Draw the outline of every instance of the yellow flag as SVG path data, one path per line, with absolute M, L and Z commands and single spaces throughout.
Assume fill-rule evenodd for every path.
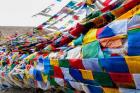
M 83 79 L 90 80 L 94 80 L 93 75 L 91 70 L 84 70 L 80 69 L 80 70 L 82 74 Z
M 130 10 L 129 11 L 118 18 L 116 20 L 126 19 L 130 18 L 135 15 L 139 13 L 140 11 L 140 5 L 137 5 L 137 6 Z
M 47 83 L 48 79 L 48 75 L 44 75 L 42 72 L 42 78 L 45 83 Z
M 103 91 L 104 89 L 104 93 L 120 93 L 118 89 L 116 88 L 105 88 L 104 86 Z
M 140 73 L 140 56 L 125 56 L 125 59 L 129 69 L 130 74 L 131 73 Z
M 94 3 L 93 2 L 96 0 L 86 0 L 86 3 L 90 5 Z
M 97 40 L 96 35 L 97 29 L 90 29 L 86 34 L 83 39 L 83 44 L 86 44 L 94 41 Z
M 58 59 L 50 59 L 50 65 L 55 66 L 59 66 L 59 62 Z
M 30 60 L 34 58 L 37 54 L 37 52 L 36 52 L 32 54 L 30 54 L 27 58 L 26 56 L 25 60 Z
M 16 56 L 17 58 L 18 53 L 16 53 L 12 56 L 12 60 L 15 60 Z
M 136 14 L 140 14 L 140 8 L 136 13 Z
M 73 42 L 74 40 L 68 44 L 70 46 L 74 46 L 74 43 Z
M 24 73 L 25 71 L 25 75 L 28 80 L 30 78 L 29 71 L 25 70 Z

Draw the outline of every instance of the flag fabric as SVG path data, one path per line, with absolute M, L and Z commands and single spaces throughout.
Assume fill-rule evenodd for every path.
M 125 55 L 125 59 L 129 69 L 130 74 L 131 73 L 140 73 L 139 70 L 140 72 L 138 65 L 139 67 L 139 63 L 140 59 L 138 56 L 128 56 L 130 57 L 126 56 Z
M 97 81 L 101 86 L 105 86 L 112 87 L 114 86 L 112 81 L 111 78 L 108 73 L 102 72 L 93 72 L 93 76 L 96 82 Z
M 94 1 L 88 0 L 87 3 L 82 1 L 77 3 L 77 0 L 72 0 L 59 12 L 47 21 L 35 29 L 38 31 L 52 29 L 56 26 L 60 29 L 56 32 L 47 32 L 43 34 L 35 32 L 31 35 L 28 34 L 19 36 L 12 40 L 7 45 L 0 46 L 0 83 L 3 87 L 5 83 L 5 85 L 10 86 L 10 85 L 17 86 L 23 88 L 39 88 L 45 90 L 47 90 L 53 87 L 57 89 L 57 87 L 63 88 L 67 88 L 65 92 L 72 93 L 82 91 L 89 93 L 139 93 L 140 86 L 139 82 L 140 76 L 140 66 L 139 62 L 140 60 L 139 56 L 140 52 L 139 44 L 140 34 L 140 21 L 139 8 L 140 0 L 118 0 L 114 1 L 110 0 L 99 0 Z M 84 9 L 87 8 L 84 6 L 92 7 L 94 11 L 82 20 L 80 19 L 84 16 L 80 17 L 81 13 L 85 13 Z M 57 1 L 60 3 L 63 1 L 59 0 Z M 72 28 L 68 22 L 71 22 Z M 65 24 L 59 24 L 62 22 Z M 58 20 L 58 24 L 56 24 Z M 3 51 L 1 50 L 6 49 Z
M 82 64 L 83 62 L 84 67 L 86 70 L 90 70 L 98 72 L 102 72 L 102 69 L 100 64 L 98 60 L 98 58 L 90 58 L 88 59 L 83 59 Z
M 138 81 L 140 78 L 140 74 L 133 74 L 134 81 L 136 86 L 136 89 L 140 89 L 140 83 Z
M 83 58 L 98 58 L 100 56 L 99 52 L 100 48 L 99 43 L 98 41 L 95 41 L 88 44 L 84 45 L 83 46 L 82 50 Z M 94 49 L 94 50 L 93 51 L 93 49 Z M 88 51 L 90 52 L 87 52 Z
M 107 72 L 118 72 L 125 73 L 129 72 L 127 64 L 125 63 L 125 59 L 120 57 L 114 57 L 110 58 L 103 58 L 99 60 L 100 64 L 101 64 L 102 68 L 105 68 L 103 69 Z M 119 68 L 119 69 L 118 70 L 118 68 Z

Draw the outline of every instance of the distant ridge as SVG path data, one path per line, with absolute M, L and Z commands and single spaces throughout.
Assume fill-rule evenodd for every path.
M 19 35 L 24 34 L 29 32 L 30 33 L 34 32 L 33 31 L 33 27 L 29 27 L 19 26 L 0 26 L 0 44 L 2 44 L 6 42 L 8 40 L 3 39 L 6 37 L 10 35 L 18 34 Z

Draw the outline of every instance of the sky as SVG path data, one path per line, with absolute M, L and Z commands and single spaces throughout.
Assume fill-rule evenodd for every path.
M 69 0 L 60 0 L 63 2 L 57 2 L 57 3 L 55 2 L 57 1 L 55 0 L 0 0 L 0 26 L 33 26 L 35 27 L 46 21 L 47 18 L 43 16 L 41 16 L 31 17 L 35 14 L 38 13 L 47 7 L 47 6 L 52 4 L 55 3 L 56 5 L 49 14 L 53 15 L 54 14 L 58 12 Z

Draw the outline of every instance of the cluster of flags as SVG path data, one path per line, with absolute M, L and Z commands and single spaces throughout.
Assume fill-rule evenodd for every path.
M 136 0 L 95 0 L 87 0 L 87 2 L 75 0 L 71 0 L 62 10 L 53 16 L 48 20 L 36 28 L 34 33 L 29 35 L 22 35 L 18 37 L 11 41 L 10 46 L 12 48 L 4 47 L 0 47 L 0 74 L 0 78 L 1 84 L 4 88 L 7 87 L 17 86 L 23 88 L 40 88 L 44 90 L 47 90 L 54 87 L 60 87 L 66 88 L 67 92 L 73 93 L 76 91 L 83 91 L 87 93 L 136 93 L 140 92 L 140 83 L 139 85 L 140 73 L 139 75 L 140 70 L 139 61 L 140 61 L 139 54 L 140 56 L 139 48 L 140 14 L 140 1 Z M 89 8 L 89 4 L 93 9 L 91 13 L 87 14 L 87 5 Z M 101 3 L 100 4 L 105 7 L 102 7 L 97 3 Z M 50 31 L 50 29 L 55 29 L 55 31 Z M 58 0 L 59 3 L 63 0 Z

